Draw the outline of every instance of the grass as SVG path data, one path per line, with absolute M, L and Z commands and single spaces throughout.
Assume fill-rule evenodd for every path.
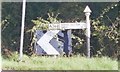
M 84 57 L 76 56 L 68 58 L 64 57 L 56 57 L 58 58 L 50 57 L 43 57 L 39 56 L 29 57 L 24 55 L 23 60 L 21 62 L 17 62 L 16 58 L 18 57 L 16 56 L 11 59 L 2 59 L 2 69 L 5 70 L 118 70 L 118 62 L 115 60 L 110 59 L 110 58 L 105 57 L 97 58 L 99 57 L 93 58 L 89 58 L 91 59 Z

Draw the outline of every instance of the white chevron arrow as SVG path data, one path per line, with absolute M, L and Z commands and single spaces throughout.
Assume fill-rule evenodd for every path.
M 54 54 L 59 55 L 59 52 L 49 43 L 50 41 L 60 30 L 51 30 L 49 31 L 48 31 L 39 39 L 37 43 L 38 43 L 45 52 L 50 55 L 56 55 Z

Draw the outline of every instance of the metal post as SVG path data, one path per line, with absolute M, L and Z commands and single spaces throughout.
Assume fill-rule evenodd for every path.
M 67 30 L 65 30 L 64 33 L 64 39 L 65 43 L 64 41 L 64 48 L 63 50 L 65 53 L 67 57 L 69 52 L 68 47 L 68 37 Z
M 89 7 L 87 5 L 84 11 L 86 16 L 86 22 L 87 26 L 86 33 L 87 47 L 87 57 L 90 58 L 90 22 L 89 18 L 91 11 Z
M 67 57 L 72 53 L 72 49 L 71 45 L 72 41 L 71 36 L 71 30 L 65 30 L 64 35 L 64 42 L 65 40 L 64 45 L 64 51 Z
M 68 44 L 69 56 L 72 54 L 72 43 L 71 34 L 72 36 L 71 32 L 72 32 L 70 28 L 67 32 L 68 36 Z
M 23 45 L 24 33 L 24 29 L 25 17 L 25 12 L 26 4 L 26 0 L 23 0 L 23 4 L 22 13 L 22 20 L 21 33 L 20 46 L 20 55 L 19 60 L 21 60 L 23 55 Z

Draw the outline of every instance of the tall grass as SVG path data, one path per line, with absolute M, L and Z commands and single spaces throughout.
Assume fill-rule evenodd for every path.
M 10 59 L 2 59 L 2 69 L 5 70 L 118 70 L 118 62 L 115 60 L 110 59 L 110 58 L 105 57 L 97 58 L 99 57 L 93 58 L 89 58 L 77 56 L 67 58 L 65 57 L 58 57 L 56 58 L 52 57 L 48 57 L 44 56 L 44 57 L 37 56 L 29 57 L 25 55 L 24 54 L 23 60 L 19 62 L 15 59 L 17 59 L 17 56 L 13 57 Z

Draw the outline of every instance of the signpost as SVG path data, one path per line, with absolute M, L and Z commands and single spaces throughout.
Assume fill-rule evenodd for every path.
M 84 11 L 86 16 L 86 22 L 82 22 L 68 23 L 61 23 L 49 24 L 48 29 L 50 31 L 48 31 L 39 39 L 37 43 L 39 44 L 37 45 L 40 45 L 43 50 L 49 55 L 59 55 L 59 51 L 58 53 L 53 46 L 49 43 L 52 38 L 61 30 L 67 30 L 68 31 L 72 29 L 86 29 L 86 36 L 87 44 L 86 42 L 87 46 L 87 57 L 90 58 L 90 19 L 89 18 L 91 11 L 87 5 Z M 66 52 L 67 55 L 68 51 L 70 51 L 68 47 L 70 47 L 67 45 L 72 44 L 69 42 L 72 42 L 68 40 L 68 36 L 70 36 L 66 33 L 68 32 L 64 33 L 64 39 L 65 41 L 64 46 L 65 48 L 64 49 Z
M 86 36 L 87 40 L 86 38 L 87 42 L 87 55 L 89 59 L 90 57 L 90 22 L 89 18 L 91 11 L 87 5 L 84 11 L 86 16 L 86 22 L 82 22 L 70 23 L 63 23 L 51 24 L 50 23 L 48 27 L 50 28 L 47 30 L 50 30 L 46 32 L 37 42 L 38 45 L 41 46 L 41 47 L 47 54 L 52 55 L 59 55 L 59 51 L 58 53 L 57 50 L 49 43 L 52 38 L 61 30 L 65 30 L 65 28 L 68 32 L 69 31 L 68 33 L 70 34 L 67 34 L 67 32 L 65 33 L 64 34 L 64 39 L 66 40 L 64 44 L 67 44 L 63 47 L 67 47 L 68 48 L 64 50 L 66 51 L 70 51 L 68 47 L 70 47 L 67 45 L 70 45 L 71 40 L 68 40 L 68 36 L 69 37 L 71 33 L 70 33 L 71 31 L 68 30 L 75 29 L 86 29 Z M 23 46 L 24 32 L 25 15 L 26 1 L 27 0 L 23 0 L 23 5 L 22 16 L 22 20 L 21 33 L 20 48 L 20 55 L 19 59 L 21 60 L 21 59 L 23 55 Z
M 87 46 L 87 55 L 89 59 L 90 57 L 90 19 L 89 18 L 91 11 L 90 9 L 87 5 L 84 11 L 86 16 L 86 22 L 87 26 L 86 30 L 86 34 Z

